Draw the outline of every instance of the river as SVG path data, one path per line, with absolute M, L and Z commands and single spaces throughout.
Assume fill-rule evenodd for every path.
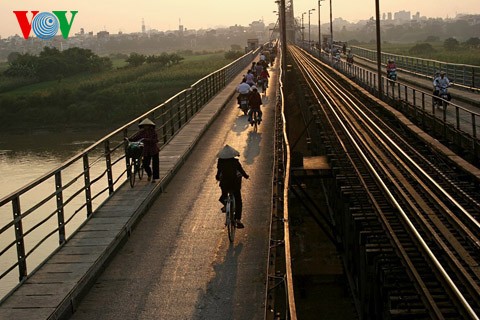
M 59 166 L 69 159 L 105 136 L 109 131 L 102 129 L 89 130 L 85 129 L 71 129 L 67 130 L 49 131 L 45 130 L 26 133 L 0 133 L 0 199 L 5 197 Z M 28 266 L 29 272 L 44 259 L 46 255 L 58 245 L 58 241 L 53 237 L 48 245 L 37 254 L 37 258 L 33 255 Z M 14 272 L 0 281 L 0 299 L 18 283 L 18 272 Z M 0 274 L 5 271 L 5 267 L 11 265 L 16 259 L 15 250 L 10 250 L 0 256 Z M 0 229 L 12 220 L 11 204 L 0 208 Z M 0 251 L 13 239 L 11 232 L 0 234 Z

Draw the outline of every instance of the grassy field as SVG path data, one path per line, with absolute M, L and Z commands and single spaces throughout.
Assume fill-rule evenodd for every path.
M 435 51 L 423 54 L 417 54 L 413 55 L 409 53 L 409 50 L 416 45 L 415 43 L 409 44 L 397 44 L 383 43 L 381 47 L 382 52 L 400 55 L 413 56 L 421 58 L 453 63 L 466 64 L 480 66 L 480 48 L 464 48 L 454 51 L 448 51 L 444 49 L 442 42 L 432 42 L 431 44 Z M 376 50 L 376 44 L 362 44 L 357 46 L 372 50 Z
M 159 67 L 154 64 L 146 64 L 133 68 L 115 68 L 109 71 L 92 74 L 82 74 L 64 78 L 60 80 L 37 83 L 22 86 L 0 93 L 0 117 L 3 121 L 2 129 L 8 129 L 9 125 L 19 119 L 25 124 L 31 127 L 46 127 L 59 123 L 91 124 L 101 125 L 115 123 L 123 123 L 143 113 L 191 85 L 201 78 L 231 62 L 225 58 L 223 53 L 187 56 L 178 64 L 167 67 Z M 122 60 L 114 61 L 115 66 L 122 66 Z

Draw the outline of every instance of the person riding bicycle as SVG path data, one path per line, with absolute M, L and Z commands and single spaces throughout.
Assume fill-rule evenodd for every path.
M 260 74 L 259 75 L 259 79 L 260 79 L 265 82 L 264 87 L 264 88 L 268 88 L 268 79 L 270 76 L 268 71 L 267 68 L 264 67 Z
M 236 157 L 240 156 L 240 153 L 232 147 L 227 144 L 220 151 L 217 156 L 218 157 L 217 166 L 217 171 L 215 179 L 220 182 L 221 194 L 219 200 L 223 205 L 222 212 L 225 212 L 226 199 L 229 191 L 234 195 L 235 201 L 235 210 L 236 228 L 245 228 L 241 221 L 243 204 L 242 206 L 241 185 L 242 177 L 248 180 L 249 176 L 244 170 L 239 161 Z
M 144 144 L 143 151 L 143 167 L 148 176 L 148 180 L 154 183 L 156 179 L 159 179 L 159 156 L 158 137 L 155 128 L 155 123 L 146 117 L 145 119 L 138 124 L 140 130 L 130 138 L 130 141 L 137 141 L 141 140 Z M 152 168 L 150 167 L 150 163 L 152 163 Z
M 245 96 L 247 99 L 250 94 L 250 89 L 251 89 L 250 85 L 246 83 L 246 78 L 244 77 L 240 85 L 238 85 L 236 90 L 239 94 L 237 97 L 237 101 L 239 105 L 239 109 L 240 108 L 240 104 L 241 98 Z
M 254 78 L 255 78 L 254 74 L 253 74 L 252 70 L 248 70 L 246 76 L 245 74 L 246 83 L 250 85 L 251 86 L 255 84 Z
M 252 127 L 254 123 L 252 117 L 253 119 L 253 112 L 257 112 L 257 124 L 261 124 L 260 123 L 262 119 L 262 112 L 259 107 L 263 104 L 261 96 L 256 87 L 257 86 L 252 86 L 251 89 L 252 91 L 249 97 L 249 103 L 250 109 L 248 115 L 248 121 L 251 123 Z

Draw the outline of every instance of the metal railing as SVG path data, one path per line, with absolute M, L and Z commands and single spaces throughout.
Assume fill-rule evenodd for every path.
M 447 109 L 439 108 L 433 105 L 434 94 L 408 85 L 404 83 L 394 82 L 382 76 L 383 99 L 401 109 L 403 113 L 407 115 L 424 129 L 434 132 L 436 137 L 439 137 L 446 141 L 453 143 L 462 148 L 468 150 L 471 159 L 474 163 L 480 159 L 480 142 L 479 138 L 480 124 L 480 113 L 458 105 L 449 101 Z M 374 94 L 378 96 L 377 87 L 377 75 L 376 71 L 371 71 L 356 65 L 350 65 L 342 60 L 337 65 L 337 69 Z M 434 97 L 442 102 L 443 99 L 436 97 Z M 326 56 L 324 61 L 329 61 Z
M 442 71 L 446 72 L 449 78 L 454 81 L 456 85 L 480 92 L 480 66 L 450 63 L 439 61 L 408 56 L 394 54 L 383 52 L 382 51 L 381 58 L 382 63 L 386 64 L 389 59 L 393 59 L 400 70 L 411 74 L 429 79 L 433 77 L 436 72 Z M 351 46 L 352 52 L 355 55 L 371 61 L 372 63 L 376 63 L 377 53 L 375 50 L 371 50 L 355 46 Z
M 155 122 L 161 148 L 187 123 L 194 114 L 246 67 L 250 64 L 257 52 L 251 51 L 228 65 L 206 76 L 161 104 L 104 137 L 80 153 L 72 157 L 60 166 L 0 200 L 0 287 L 4 290 L 10 290 L 24 282 L 28 276 L 64 244 L 95 212 L 126 180 L 126 165 L 124 147 L 124 139 L 137 131 L 139 121 L 147 117 Z M 15 277 L 14 270 L 18 270 L 18 282 L 12 281 Z M 1 297 L 8 292 L 0 292 Z

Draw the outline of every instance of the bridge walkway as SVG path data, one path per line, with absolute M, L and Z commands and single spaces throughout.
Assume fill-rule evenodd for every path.
M 270 72 L 272 76 L 264 110 L 265 119 L 256 134 L 252 132 L 245 118 L 236 107 L 235 89 L 241 79 L 240 75 L 203 107 L 160 152 L 160 179 L 155 184 L 141 180 L 132 190 L 127 182 L 82 226 L 80 230 L 7 299 L 0 306 L 0 319 L 57 319 L 64 318 L 85 319 L 189 319 L 195 316 L 210 319 L 240 318 L 245 319 L 263 319 L 271 196 L 271 182 L 273 154 L 273 130 L 277 72 L 272 68 Z M 244 221 L 246 228 L 238 231 L 234 244 L 229 245 L 218 201 L 219 188 L 215 181 L 216 153 L 227 142 L 241 152 L 240 160 L 252 178 L 244 182 Z M 247 199 L 254 195 L 256 206 L 250 206 Z

